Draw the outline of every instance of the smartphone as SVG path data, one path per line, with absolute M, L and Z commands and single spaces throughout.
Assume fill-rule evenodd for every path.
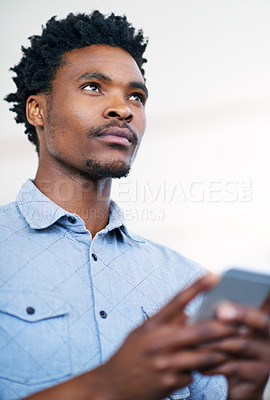
M 236 268 L 233 268 L 226 271 L 223 275 L 218 285 L 205 294 L 202 304 L 197 313 L 192 317 L 190 322 L 202 321 L 202 320 L 215 318 L 215 311 L 218 305 L 223 302 L 226 301 L 234 302 L 251 306 L 258 308 L 262 305 L 267 296 L 270 291 L 270 274 L 258 273 Z

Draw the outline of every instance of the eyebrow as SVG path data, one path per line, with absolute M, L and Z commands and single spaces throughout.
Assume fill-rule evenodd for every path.
M 99 72 L 86 72 L 78 78 L 79 83 L 81 81 L 88 80 L 97 79 L 102 81 L 111 82 L 112 80 L 109 76 L 103 73 Z
M 145 92 L 145 93 L 148 98 L 148 90 L 146 86 L 141 82 L 137 81 L 133 81 L 135 82 L 130 82 L 129 85 L 130 88 L 135 88 L 140 89 Z
M 77 79 L 78 83 L 79 82 L 87 80 L 91 80 L 95 79 L 106 82 L 112 82 L 112 79 L 107 75 L 103 73 L 99 72 L 86 72 Z M 135 88 L 140 89 L 145 92 L 145 93 L 148 98 L 148 90 L 147 88 L 142 82 L 138 81 L 131 81 L 133 82 L 129 82 L 128 86 L 131 88 Z

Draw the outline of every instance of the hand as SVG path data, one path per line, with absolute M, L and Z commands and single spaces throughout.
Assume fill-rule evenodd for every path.
M 146 400 L 162 399 L 174 391 L 191 383 L 192 379 L 191 375 L 192 371 L 202 368 L 213 368 L 225 363 L 229 358 L 225 352 L 211 350 L 206 353 L 201 351 L 200 345 L 206 342 L 233 337 L 238 334 L 238 327 L 228 325 L 218 321 L 207 321 L 191 325 L 187 324 L 187 317 L 184 311 L 187 304 L 198 294 L 211 288 L 215 283 L 212 277 L 206 276 L 195 283 L 180 293 L 157 314 L 135 330 L 131 332 L 121 347 L 108 362 L 98 368 L 99 374 L 105 384 L 103 398 L 114 400 L 131 400 L 137 399 Z
M 204 351 L 222 351 L 231 358 L 220 365 L 202 372 L 211 375 L 221 374 L 226 376 L 229 384 L 228 400 L 261 400 L 265 386 L 269 377 L 270 365 L 270 349 L 269 326 L 270 295 L 261 310 L 229 303 L 221 305 L 217 310 L 217 318 L 221 321 L 232 323 L 239 328 L 239 336 L 230 338 L 204 346 Z

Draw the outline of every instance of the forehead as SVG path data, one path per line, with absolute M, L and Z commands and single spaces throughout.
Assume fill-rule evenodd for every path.
M 74 79 L 78 78 L 83 74 L 89 72 L 101 72 L 110 76 L 111 79 L 116 80 L 138 81 L 145 82 L 138 66 L 132 56 L 124 50 L 120 48 L 104 45 L 93 45 L 80 49 L 75 49 L 65 53 L 62 58 L 62 62 L 60 68 L 59 68 L 55 78 L 60 77 L 65 77 L 69 79 Z

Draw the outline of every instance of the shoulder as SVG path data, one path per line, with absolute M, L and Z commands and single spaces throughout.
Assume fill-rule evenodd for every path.
M 172 268 L 179 271 L 183 277 L 185 277 L 186 281 L 193 281 L 201 275 L 206 271 L 200 264 L 187 257 L 186 257 L 179 252 L 175 250 L 168 247 L 145 238 L 132 232 L 130 232 L 131 235 L 138 243 L 139 252 L 145 257 L 150 257 L 154 260 L 156 264 L 162 266 L 163 264 L 166 269 Z
M 0 206 L 0 244 L 8 237 L 9 237 L 20 230 L 24 228 L 27 224 L 20 211 L 18 206 L 16 202 L 12 202 L 8 204 Z
M 161 305 L 168 301 L 177 293 L 185 288 L 205 274 L 206 269 L 196 262 L 186 257 L 179 252 L 130 232 L 130 234 L 134 239 L 138 241 L 133 247 L 133 256 L 140 269 L 147 269 L 148 275 L 140 287 L 141 288 L 145 285 L 145 292 L 149 293 L 149 291 L 155 293 L 155 298 L 161 300 Z M 201 297 L 199 296 L 195 302 L 191 302 L 186 311 L 192 315 L 196 308 L 200 305 Z
M 6 218 L 8 218 L 11 216 L 15 215 L 19 210 L 16 201 L 12 202 L 11 202 L 5 205 L 0 205 L 0 219 L 1 221 Z
M 20 220 L 23 220 L 23 218 L 20 211 L 16 201 L 4 205 L 0 205 L 0 223 L 1 225 L 7 222 L 12 222 Z

